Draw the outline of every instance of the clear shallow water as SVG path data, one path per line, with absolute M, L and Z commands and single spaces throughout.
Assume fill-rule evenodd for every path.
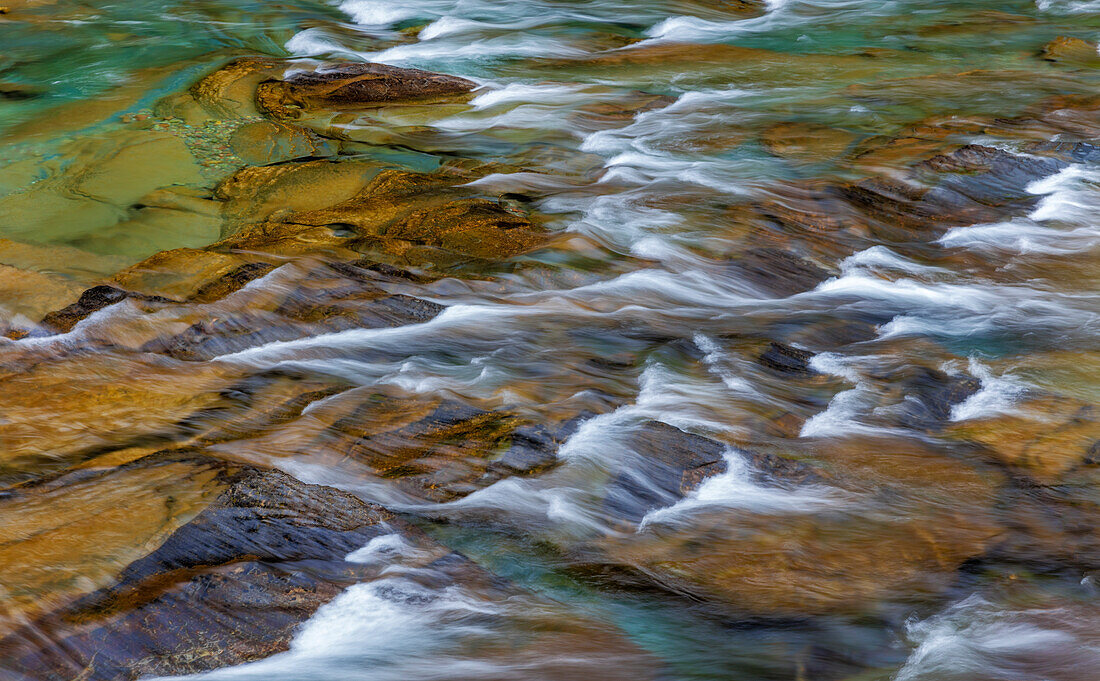
M 1046 573 L 1035 566 L 1051 549 L 1032 534 L 1014 539 L 1021 471 L 976 448 L 1068 431 L 1095 440 L 1097 297 L 1097 156 L 1064 164 L 1025 184 L 1035 202 L 998 220 L 941 224 L 935 229 L 867 229 L 802 189 L 899 174 L 940 149 L 946 120 L 960 123 L 952 142 L 973 142 L 1024 155 L 1035 138 L 961 124 L 1026 116 L 1052 97 L 1096 94 L 1096 69 L 1051 64 L 1035 56 L 1055 36 L 1098 38 L 1100 14 L 1090 2 L 769 2 L 758 16 L 740 16 L 722 2 L 383 2 L 350 0 L 343 3 L 34 4 L 0 18 L 0 77 L 33 96 L 0 98 L 0 126 L 10 161 L 0 172 L 0 236 L 53 250 L 32 266 L 80 288 L 163 249 L 204 246 L 220 237 L 219 227 L 196 222 L 157 231 L 127 221 L 141 190 L 94 195 L 96 205 L 49 201 L 90 163 L 119 153 L 112 140 L 157 103 L 231 55 L 365 60 L 465 76 L 482 86 L 468 106 L 436 113 L 400 113 L 347 123 L 348 155 L 426 171 L 457 160 L 482 164 L 472 187 L 487 196 L 519 196 L 558 236 L 557 245 L 472 278 L 446 277 L 411 292 L 448 307 L 431 321 L 392 328 L 288 329 L 205 360 L 201 371 L 228 378 L 280 371 L 351 386 L 269 432 L 216 445 L 227 457 L 278 466 L 305 482 L 332 484 L 399 511 L 444 543 L 525 590 L 508 598 L 478 585 L 433 586 L 430 570 L 397 567 L 386 578 L 350 587 L 299 629 L 289 652 L 200 678 L 336 679 L 583 678 L 642 669 L 661 679 L 1090 679 L 1095 655 L 1096 600 L 1086 562 L 1060 561 Z M 556 451 L 560 466 L 537 477 L 505 479 L 453 502 L 428 503 L 309 443 L 364 397 L 378 390 L 417 399 L 447 397 L 548 421 L 581 415 L 581 426 Z M 206 319 L 243 317 L 294 285 L 311 263 L 305 260 L 281 267 L 221 300 L 150 311 L 132 300 L 102 309 L 61 335 L 15 341 L 0 348 L 11 366 L 80 356 L 125 371 L 112 381 L 140 383 L 177 380 L 194 366 L 153 366 L 134 339 Z M 623 524 L 603 498 L 616 475 L 645 467 L 633 438 L 651 418 L 728 444 L 726 470 L 632 526 Z M 775 565 L 782 595 L 738 591 L 736 576 L 721 583 L 714 601 L 675 588 L 634 591 L 577 575 L 578 554 L 595 545 L 625 564 L 672 563 L 701 545 L 723 566 L 770 553 L 761 536 L 803 537 L 773 559 L 820 564 L 820 573 Z M 40 452 L 33 432 L 59 422 L 83 424 L 63 400 L 9 413 L 6 419 L 31 435 L 11 440 L 13 480 L 57 469 L 61 451 Z M 823 270 L 821 280 L 795 290 L 747 275 L 729 262 L 760 247 L 788 249 Z M 739 452 L 757 450 L 820 466 L 834 476 L 796 489 L 761 485 Z M 162 183 L 189 187 L 202 198 L 235 167 L 214 157 L 220 134 L 210 125 L 186 148 L 208 163 L 188 174 L 170 167 Z M 977 388 L 929 425 L 916 376 L 927 369 L 972 376 Z M 757 360 L 771 340 L 813 352 L 814 377 L 779 375 Z M 1068 465 L 1040 483 L 1092 501 L 1090 470 Z M 876 608 L 821 611 L 816 593 L 840 588 L 862 598 L 870 581 Z M 926 595 L 922 560 L 892 562 L 874 548 L 956 562 Z M 630 643 L 586 646 L 582 621 Z M 6 322 L 34 317 L 12 292 Z M 817 220 L 759 219 L 783 211 L 825 214 Z M 1059 133 L 1060 142 L 1096 141 L 1094 133 Z M 771 530 L 729 534 L 747 522 L 771 523 Z M 400 567 L 402 546 L 374 548 Z M 1076 444 L 1056 439 L 1037 446 L 1059 453 Z M 376 560 L 368 545 L 353 560 Z

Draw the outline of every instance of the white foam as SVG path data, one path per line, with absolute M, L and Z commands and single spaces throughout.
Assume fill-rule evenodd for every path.
M 860 382 L 861 376 L 855 368 L 863 358 L 846 356 L 829 352 L 823 352 L 815 355 L 809 360 L 809 366 L 816 371 L 826 374 L 834 375 L 845 379 L 854 384 Z
M 330 37 L 321 28 L 310 28 L 299 32 L 293 36 L 285 43 L 284 47 L 290 54 L 300 57 L 312 57 L 330 54 L 357 55 L 357 53 L 345 47 Z
M 885 429 L 869 426 L 860 421 L 859 417 L 867 413 L 876 402 L 874 393 L 865 383 L 859 383 L 854 388 L 837 393 L 830 401 L 826 409 L 805 421 L 800 431 L 800 437 L 842 437 L 862 433 L 875 433 L 890 432 Z
M 477 110 L 487 109 L 503 105 L 515 105 L 533 103 L 563 103 L 579 101 L 585 98 L 583 88 L 572 85 L 509 83 L 503 87 L 486 91 L 480 94 L 471 101 L 471 105 Z
M 1023 254 L 1035 253 L 1056 255 L 1090 251 L 1100 246 L 1100 226 L 1095 218 L 1100 212 L 1100 192 L 1097 185 L 1100 181 L 1100 171 L 1079 165 L 1070 165 L 1057 173 L 1029 184 L 1026 191 L 1043 197 L 1027 217 L 1002 222 L 954 228 L 938 240 L 942 245 L 996 251 L 1012 251 Z
M 731 360 L 722 352 L 720 347 L 716 342 L 704 335 L 698 333 L 693 336 L 694 343 L 705 353 L 704 361 L 710 371 L 721 378 L 726 387 L 736 393 L 746 393 L 752 395 L 760 394 L 751 383 L 742 377 L 736 375 L 729 369 Z
M 1096 618 L 1082 619 L 1079 613 L 1056 607 L 1038 607 L 1019 609 L 992 603 L 975 594 L 926 620 L 910 622 L 907 628 L 908 638 L 917 645 L 895 677 L 895 681 L 971 681 L 976 678 L 991 681 L 1079 681 L 1089 677 L 1087 670 L 1100 668 L 1100 643 L 1095 636 Z
M 744 509 L 760 512 L 805 513 L 841 503 L 841 497 L 832 491 L 819 487 L 808 487 L 796 491 L 761 485 L 752 479 L 753 472 L 743 456 L 735 450 L 730 450 L 723 455 L 727 471 L 703 480 L 699 487 L 671 506 L 649 511 L 643 518 L 638 527 L 639 533 L 651 524 L 674 524 L 699 511 L 719 508 Z
M 876 245 L 845 258 L 840 265 L 841 271 L 845 273 L 852 272 L 862 269 L 873 269 L 899 271 L 912 275 L 921 274 L 929 274 L 947 271 L 940 268 L 922 265 L 899 255 L 889 248 L 882 245 Z
M 583 56 L 585 52 L 559 40 L 520 33 L 478 40 L 453 42 L 439 41 L 424 41 L 396 46 L 379 52 L 362 54 L 368 61 L 396 64 L 414 63 L 427 65 L 441 61 L 481 61 L 514 57 L 572 57 Z M 453 63 L 448 72 L 461 71 Z
M 317 611 L 301 628 L 291 643 L 290 650 L 255 662 L 196 675 L 175 678 L 210 681 L 247 680 L 268 681 L 273 678 L 322 679 L 366 679 L 381 681 L 416 678 L 431 679 L 434 673 L 417 674 L 410 666 L 410 659 L 423 666 L 424 656 L 442 648 L 459 637 L 493 634 L 488 628 L 474 624 L 470 616 L 498 615 L 499 610 L 490 603 L 473 599 L 454 586 L 434 591 L 405 578 L 388 578 L 351 586 Z M 448 660 L 448 671 L 464 667 L 460 660 Z
M 980 390 L 952 408 L 951 421 L 960 421 L 979 418 L 986 418 L 1002 414 L 1014 413 L 1017 401 L 1027 390 L 1029 386 L 1019 378 L 1007 373 L 995 377 L 987 367 L 974 357 L 969 360 L 969 372 L 982 381 Z
M 1017 219 L 1011 221 L 952 228 L 939 239 L 938 243 L 950 247 L 960 247 L 981 250 L 1015 252 L 1021 254 L 1042 254 L 1061 255 L 1092 250 L 1100 246 L 1100 226 L 1088 226 L 1071 229 L 1064 229 L 1040 225 L 1028 219 Z
M 385 27 L 418 16 L 418 8 L 413 5 L 402 3 L 395 3 L 389 0 L 345 0 L 339 5 L 339 9 L 349 15 L 356 24 L 368 27 Z

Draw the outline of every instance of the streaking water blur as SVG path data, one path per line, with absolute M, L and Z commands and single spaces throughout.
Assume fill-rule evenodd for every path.
M 742 17 L 721 2 L 346 0 L 341 3 L 130 3 L 83 7 L 30 26 L 0 54 L 4 80 L 58 83 L 45 97 L 24 103 L 0 98 L 0 122 L 14 159 L 34 159 L 57 151 L 35 131 L 48 107 L 141 91 L 124 105 L 136 111 L 205 67 L 204 55 L 217 51 L 374 61 L 465 76 L 481 86 L 468 108 L 432 121 L 392 146 L 386 158 L 419 170 L 458 157 L 499 167 L 472 184 L 488 195 L 532 197 L 563 246 L 531 257 L 540 267 L 493 273 L 492 279 L 440 279 L 417 293 L 448 307 L 430 322 L 393 328 L 354 329 L 271 342 L 213 358 L 210 365 L 231 375 L 280 370 L 340 378 L 356 388 L 313 405 L 281 433 L 237 443 L 237 457 L 274 464 L 304 481 L 336 485 L 417 518 L 434 537 L 537 593 L 537 600 L 504 602 L 460 585 L 439 589 L 410 569 L 345 591 L 302 628 L 287 654 L 198 676 L 205 679 L 549 679 L 627 663 L 606 651 L 586 649 L 569 637 L 542 657 L 501 647 L 498 640 L 583 615 L 624 632 L 673 679 L 841 679 L 977 679 L 1087 679 L 1098 658 L 1096 593 L 1088 580 L 1073 590 L 1036 581 L 1003 593 L 977 578 L 954 583 L 937 607 L 888 612 L 880 619 L 830 616 L 744 625 L 666 595 L 604 592 L 562 577 L 549 546 L 641 533 L 687 533 L 742 510 L 782 517 L 834 513 L 849 523 L 902 523 L 907 510 L 872 492 L 878 472 L 850 486 L 821 483 L 793 490 L 758 484 L 739 450 L 781 451 L 795 459 L 829 459 L 832 452 L 932 446 L 956 454 L 970 449 L 904 415 L 914 399 L 903 378 L 920 369 L 968 374 L 980 387 L 950 409 L 946 427 L 1008 416 L 1036 423 L 1055 418 L 1030 398 L 1049 390 L 1085 402 L 1097 399 L 1096 384 L 1072 374 L 1096 370 L 1100 324 L 1100 156 L 1074 162 L 1025 188 L 1039 202 L 1026 214 L 888 239 L 847 224 L 827 232 L 743 221 L 739 208 L 770 203 L 799 210 L 792 187 L 900 174 L 915 157 L 871 152 L 933 119 L 1021 116 L 1045 98 L 1096 88 L 1096 71 L 1036 73 L 1034 49 L 1059 35 L 1100 36 L 1100 4 L 1088 1 L 769 0 L 759 16 Z M 481 405 L 549 417 L 583 411 L 585 420 L 557 453 L 563 465 L 541 477 L 507 479 L 450 503 L 429 504 L 295 447 L 362 394 L 380 388 L 415 396 L 455 396 Z M 649 418 L 728 442 L 727 467 L 674 505 L 650 511 L 635 528 L 624 529 L 600 502 L 598 491 L 636 460 L 628 439 Z M 294 280 L 306 265 L 291 262 L 217 302 L 148 314 L 131 300 L 97 311 L 67 333 L 0 348 L 17 356 L 47 357 L 63 348 L 118 352 L 136 327 L 186 327 L 192 315 L 233 318 Z M 766 285 L 728 263 L 742 252 L 786 247 L 820 267 L 826 277 L 801 292 Z M 799 382 L 767 370 L 755 358 L 771 340 L 811 352 L 815 378 Z M 808 153 L 778 151 L 785 127 L 790 121 L 832 134 Z M 76 109 L 56 125 L 80 135 L 101 132 Z M 403 552 L 371 541 L 353 560 Z M 935 508 L 951 503 L 915 485 L 912 496 Z M 1024 156 L 1028 140 L 994 140 L 996 148 Z M 94 49 L 104 31 L 125 35 L 110 47 Z M 72 246 L 77 238 L 61 229 L 48 243 Z

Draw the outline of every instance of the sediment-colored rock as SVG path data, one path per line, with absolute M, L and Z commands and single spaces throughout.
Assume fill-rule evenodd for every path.
M 14 325 L 18 327 L 26 326 L 25 322 L 36 323 L 50 311 L 67 304 L 79 295 L 81 287 L 79 283 L 59 277 L 0 264 L 0 326 Z
M 322 158 L 336 155 L 337 149 L 334 143 L 322 138 L 310 131 L 279 123 L 267 121 L 259 121 L 241 126 L 232 133 L 229 143 L 235 154 L 250 165 L 264 165 L 304 158 Z
M 366 400 L 350 413 L 335 422 L 317 444 L 327 449 L 334 449 L 366 465 L 373 474 L 390 481 L 409 495 L 433 501 L 448 501 L 460 498 L 506 477 L 537 474 L 557 465 L 556 450 L 572 431 L 574 423 L 545 426 L 534 425 L 506 411 L 486 411 L 452 400 L 396 400 L 379 395 Z
M 1100 65 L 1100 55 L 1097 44 L 1078 38 L 1060 36 L 1042 47 L 1040 54 L 1041 58 L 1048 61 L 1078 66 L 1095 66 Z
M 761 133 L 761 142 L 768 151 L 778 156 L 805 162 L 824 162 L 841 156 L 856 139 L 856 135 L 844 130 L 821 125 L 797 122 L 777 123 Z
M 206 507 L 225 487 L 219 476 L 220 466 L 214 461 L 166 458 L 151 464 L 74 472 L 40 482 L 7 489 L 0 503 L 6 520 L 0 531 L 0 565 L 4 566 L 0 582 L 4 598 L 0 615 L 0 634 L 5 635 L 22 624 L 112 583 L 127 565 L 147 554 Z
M 998 477 L 974 465 L 907 441 L 835 440 L 811 447 L 809 461 L 741 451 L 758 485 L 772 486 L 777 495 L 788 495 L 789 506 L 780 509 L 732 497 L 673 520 L 658 516 L 642 531 L 599 540 L 581 549 L 572 569 L 608 584 L 667 588 L 744 615 L 784 618 L 836 612 L 883 613 L 936 597 L 954 581 L 956 570 L 967 560 L 981 556 L 1004 532 L 993 512 Z M 636 445 L 641 461 L 623 473 L 630 485 L 613 482 L 608 493 L 620 498 L 622 489 L 636 490 L 627 496 L 640 503 L 630 513 L 632 521 L 689 495 L 703 480 L 727 471 L 720 454 L 727 448 L 665 427 L 663 431 L 674 437 L 670 443 L 641 430 Z M 667 466 L 669 455 L 700 466 Z M 681 446 L 688 457 L 674 455 Z
M 281 60 L 261 57 L 245 57 L 231 62 L 206 76 L 192 86 L 189 92 L 200 105 L 212 115 L 219 116 L 245 117 L 258 115 L 259 111 L 255 104 L 255 91 L 261 81 L 283 73 L 287 67 L 287 63 Z
M 1054 484 L 1067 472 L 1084 465 L 1100 442 L 1100 411 L 1093 405 L 1072 399 L 1050 395 L 1037 397 L 1022 402 L 1014 413 L 964 421 L 952 425 L 948 432 L 951 437 L 984 445 L 995 459 L 1042 484 Z

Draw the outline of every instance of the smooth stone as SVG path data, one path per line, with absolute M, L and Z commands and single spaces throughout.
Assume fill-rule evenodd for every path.
M 66 606 L 79 597 L 111 584 L 128 564 L 149 553 L 177 529 L 195 517 L 223 489 L 218 466 L 208 462 L 166 459 L 156 464 L 74 472 L 5 490 L 0 497 L 0 508 L 6 520 L 0 528 L 0 584 L 5 596 L 0 614 L 0 634 L 8 634 L 23 623 L 56 608 Z
M 1100 65 L 1100 54 L 1096 43 L 1073 37 L 1060 36 L 1044 45 L 1040 52 L 1041 58 L 1048 61 L 1078 66 L 1095 66 Z
M 1010 467 L 1040 484 L 1054 484 L 1066 473 L 1085 464 L 1093 455 L 1093 451 L 1100 438 L 1100 414 L 1095 405 L 1055 395 L 1038 395 L 1020 402 L 1014 413 L 957 422 L 946 431 L 951 437 L 985 446 L 994 459 Z
M 225 216 L 235 225 L 265 220 L 277 213 L 293 213 L 318 210 L 337 205 L 354 197 L 366 187 L 380 171 L 380 167 L 373 163 L 318 161 L 245 168 L 220 183 L 215 189 L 215 197 L 223 202 Z
M 783 122 L 774 125 L 761 132 L 761 142 L 770 153 L 781 157 L 804 162 L 823 162 L 840 157 L 858 137 L 853 133 L 832 127 L 801 122 Z
M 128 465 L 139 473 L 163 468 L 194 468 L 216 472 L 219 490 L 212 499 L 208 492 L 198 500 L 208 502 L 184 524 L 151 546 L 136 539 L 123 525 L 127 549 L 142 554 L 120 570 L 115 582 L 34 621 L 0 641 L 4 666 L 41 678 L 129 679 L 141 676 L 198 672 L 258 659 L 286 649 L 296 627 L 350 584 L 366 577 L 359 565 L 345 561 L 345 557 L 377 536 L 399 532 L 438 559 L 448 554 L 387 511 L 332 488 L 303 484 L 282 473 L 224 464 L 213 458 L 186 451 L 166 451 Z M 114 513 L 122 522 L 134 512 L 115 503 Z M 64 642 L 63 648 L 43 643 L 42 632 Z M 150 503 L 163 505 L 165 498 L 154 496 Z
M 532 424 L 507 411 L 488 411 L 453 400 L 395 399 L 379 395 L 364 401 L 352 411 L 334 422 L 320 438 L 316 446 L 335 451 L 364 464 L 371 473 L 387 480 L 412 497 L 437 502 L 453 501 L 506 477 L 533 475 L 543 472 L 557 465 L 556 451 L 575 427 L 575 422 L 553 425 Z
M 82 286 L 77 282 L 62 277 L 18 268 L 0 264 L 0 326 L 12 325 L 21 329 L 38 322 L 52 310 L 65 305 L 78 296 Z
M 0 263 L 18 268 L 47 274 L 56 273 L 71 279 L 76 282 L 89 282 L 95 279 L 115 273 L 131 263 L 127 258 L 99 255 L 80 249 L 55 244 L 45 245 L 15 241 L 8 239 L 0 239 Z
M 93 355 L 73 355 L 25 367 L 0 377 L 0 408 L 6 416 L 0 423 L 0 437 L 6 445 L 0 456 L 0 473 L 22 475 L 29 471 L 40 474 L 119 446 L 128 446 L 144 439 L 163 440 L 182 436 L 189 432 L 185 420 L 191 415 L 222 400 L 217 391 L 223 384 L 220 369 L 203 365 L 182 373 L 148 358 L 112 358 L 109 362 Z M 64 423 L 58 423 L 58 414 L 65 414 Z
M 816 264 L 791 252 L 772 248 L 756 248 L 748 250 L 729 264 L 729 269 L 746 280 L 753 286 L 768 294 L 779 296 L 787 296 L 813 289 L 831 276 L 828 272 Z
M 261 57 L 245 57 L 230 62 L 202 78 L 189 89 L 189 93 L 194 99 L 209 115 L 228 118 L 239 118 L 260 115 L 255 103 L 255 94 L 257 86 L 265 79 L 281 75 L 287 67 L 287 63 L 281 60 Z
M 649 585 L 684 594 L 740 616 L 795 618 L 833 613 L 883 615 L 933 600 L 954 582 L 958 567 L 984 553 L 1004 532 L 993 513 L 998 480 L 983 469 L 909 441 L 848 441 L 814 446 L 812 460 L 795 460 L 773 455 L 743 453 L 759 484 L 773 485 L 791 497 L 795 507 L 779 511 L 751 504 L 728 509 L 719 504 L 667 527 L 659 519 L 641 531 L 595 541 L 576 568 L 606 582 L 634 588 Z M 798 508 L 795 495 L 804 492 L 819 496 L 832 491 L 834 503 Z M 708 450 L 692 446 L 697 457 Z
M 236 155 L 250 165 L 265 165 L 304 158 L 319 158 L 335 156 L 338 151 L 336 144 L 322 138 L 310 131 L 280 123 L 264 121 L 246 124 L 236 129 L 230 137 L 229 144 Z

